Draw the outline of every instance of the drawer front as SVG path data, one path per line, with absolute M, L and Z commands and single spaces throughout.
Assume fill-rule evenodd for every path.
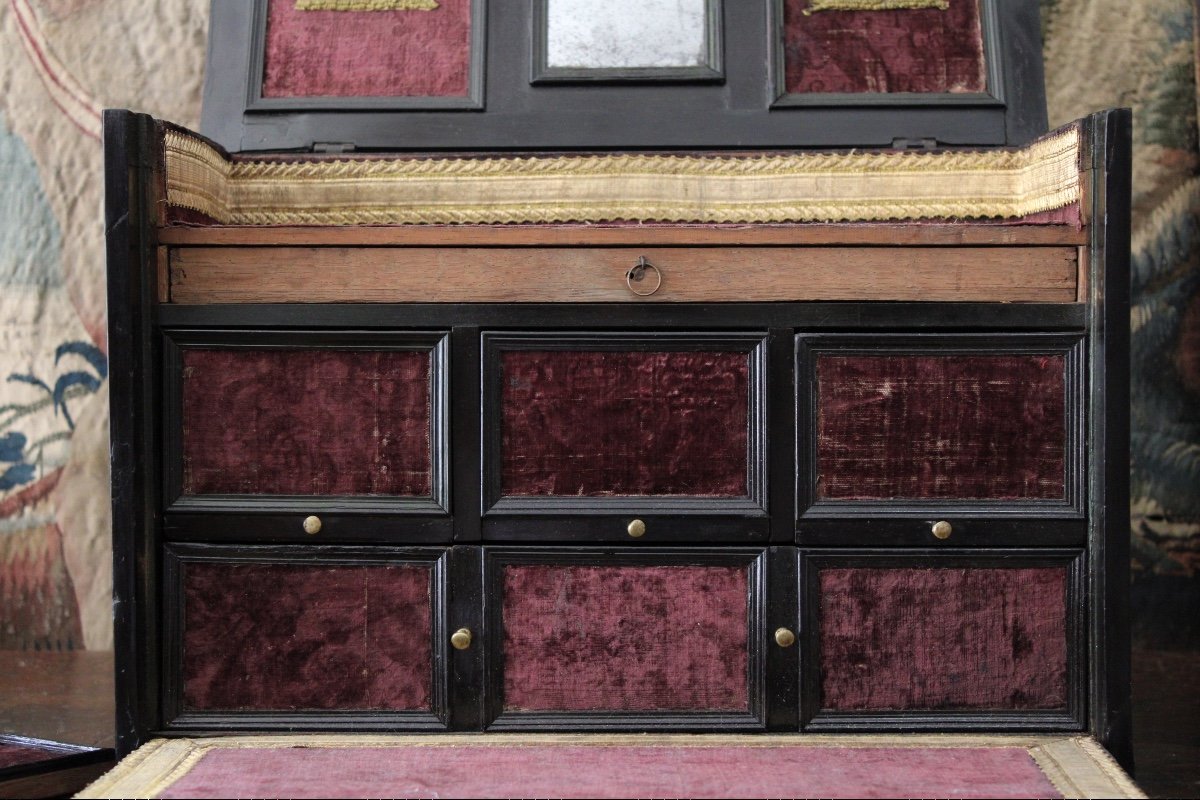
M 731 515 L 750 519 L 741 527 L 722 526 L 734 537 L 765 533 L 764 334 L 665 334 L 499 333 L 484 335 L 485 538 L 586 536 L 595 539 L 628 539 L 626 518 L 648 514 L 646 541 L 706 539 L 713 527 L 701 517 Z M 526 514 L 517 532 L 501 518 Z M 688 514 L 690 525 L 663 518 Z M 618 514 L 621 523 L 593 523 Z
M 492 728 L 614 727 L 761 727 L 763 670 L 759 631 L 765 587 L 761 577 L 765 556 L 762 550 L 704 551 L 622 550 L 597 553 L 551 549 L 532 551 L 488 549 L 485 559 L 489 598 L 495 598 L 488 624 L 492 643 Z
M 864 724 L 928 727 L 949 724 L 1071 730 L 1081 725 L 1082 594 L 1080 557 L 1077 551 L 1014 552 L 965 555 L 965 551 L 931 553 L 863 551 L 809 551 L 801 554 L 807 649 L 804 717 L 811 729 L 827 729 Z
M 797 338 L 799 393 L 798 409 L 800 526 L 810 521 L 816 534 L 821 518 L 868 517 L 974 517 L 976 533 L 1015 516 L 1083 520 L 1083 366 L 1081 337 L 1072 335 L 1007 333 L 991 335 L 802 335 Z M 971 525 L 956 525 L 959 543 Z M 927 536 L 931 526 L 922 523 L 920 534 Z
M 168 456 L 166 482 L 169 511 L 215 510 L 262 511 L 337 508 L 406 513 L 443 513 L 446 493 L 445 335 L 438 333 L 237 331 L 171 331 L 165 340 Z
M 297 726 L 344 727 L 385 715 L 396 725 L 437 729 L 445 727 L 444 642 L 435 633 L 435 619 L 444 618 L 446 551 L 438 549 L 247 547 L 173 545 L 165 553 L 167 608 L 165 699 L 168 725 L 175 727 L 291 728 Z
M 488 302 L 581 303 L 762 302 L 852 300 L 1073 303 L 1077 301 L 1077 250 L 1073 247 L 556 247 L 180 247 L 170 250 L 169 301 L 180 304 L 239 303 L 437 303 Z M 643 257 L 653 268 L 631 273 Z M 486 232 L 490 243 L 505 232 Z

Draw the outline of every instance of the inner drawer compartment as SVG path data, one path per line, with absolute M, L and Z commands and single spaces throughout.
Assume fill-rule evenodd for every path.
M 198 331 L 169 331 L 164 339 L 165 377 L 166 497 L 169 511 L 223 510 L 256 511 L 346 510 L 445 514 L 447 488 L 446 335 L 438 332 Z
M 440 548 L 352 548 L 184 545 L 169 545 L 164 553 L 165 643 L 164 705 L 168 727 L 260 729 L 350 728 L 358 725 L 442 729 L 446 718 L 445 636 L 435 635 L 445 617 L 447 554 Z
M 1081 584 L 1082 556 L 1078 551 L 877 551 L 801 551 L 801 593 L 805 634 L 803 719 L 807 730 L 842 730 L 861 725 L 930 728 L 949 724 L 1031 730 L 1075 729 L 1082 726 L 1083 691 L 1082 674 L 1084 590 Z
M 631 550 L 626 548 L 596 552 L 555 548 L 528 550 L 488 548 L 485 552 L 486 597 L 495 598 L 488 615 L 490 650 L 489 729 L 620 728 L 762 728 L 764 672 L 761 627 L 765 605 L 764 550 Z
M 802 335 L 797 338 L 799 396 L 800 514 L 936 512 L 962 508 L 977 514 L 996 512 L 1082 516 L 1083 470 L 1083 369 L 1081 336 L 1060 334 L 1007 333 L 988 336 L 958 334 Z
M 570 534 L 572 516 L 650 514 L 731 515 L 756 518 L 765 531 L 765 333 L 584 334 L 580 333 L 485 333 L 483 339 L 484 387 L 484 503 L 489 517 L 511 514 L 557 515 L 546 535 Z M 696 520 L 683 534 L 706 537 L 704 521 Z M 614 536 L 626 538 L 624 523 L 610 526 Z M 652 535 L 680 527 L 651 524 Z

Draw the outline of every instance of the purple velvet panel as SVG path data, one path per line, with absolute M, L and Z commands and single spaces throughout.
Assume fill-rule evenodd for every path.
M 784 0 L 786 90 L 790 93 L 978 93 L 986 90 L 986 72 L 978 0 L 950 0 L 948 9 L 914 9 L 879 11 L 823 11 L 805 15 L 810 0 Z
M 606 710 L 747 710 L 748 580 L 746 567 L 672 566 L 653 567 L 528 565 L 506 567 L 503 580 L 504 672 L 504 704 L 506 709 L 581 711 Z
M 469 83 L 471 24 L 471 0 L 440 0 L 437 10 L 356 11 L 296 11 L 294 0 L 269 0 L 262 93 L 264 97 L 466 97 Z
M 422 710 L 431 708 L 431 569 L 426 566 L 347 566 L 225 563 L 188 563 L 184 568 L 183 696 L 185 708 L 199 710 L 272 710 L 339 709 Z
M 840 568 L 820 571 L 820 651 L 822 707 L 839 711 L 912 709 L 1058 709 L 1066 707 L 1067 675 L 1066 608 L 1066 568 Z
M 186 349 L 183 354 L 183 494 L 240 493 L 273 494 L 428 496 L 431 492 L 429 353 L 414 351 L 264 350 L 222 350 Z
M 640 495 L 745 496 L 747 492 L 748 401 L 749 357 L 746 353 L 716 352 L 687 352 L 507 351 L 502 355 L 502 489 L 504 495 Z
M 1063 356 L 1027 355 L 897 355 L 845 356 L 821 355 L 818 359 L 818 497 L 829 499 L 1062 499 L 1065 495 L 1066 424 L 1065 417 L 1065 365 Z
M 1023 747 L 989 747 L 687 746 L 619 744 L 585 745 L 487 744 L 483 737 L 478 745 L 373 747 L 293 747 L 211 750 L 160 796 L 166 798 L 284 797 L 295 798 L 436 798 L 554 797 L 559 798 L 770 798 L 793 797 L 848 798 L 942 797 L 959 798 L 1062 798 Z

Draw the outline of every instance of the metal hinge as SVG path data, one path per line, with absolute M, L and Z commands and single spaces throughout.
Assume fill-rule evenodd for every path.
M 355 144 L 347 142 L 313 142 L 313 153 L 333 153 L 331 154 L 350 152 L 355 150 Z
M 937 140 L 933 138 L 895 138 L 892 144 L 892 148 L 898 150 L 935 150 L 939 146 Z

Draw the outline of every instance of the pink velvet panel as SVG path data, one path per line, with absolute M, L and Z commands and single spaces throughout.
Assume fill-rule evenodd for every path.
M 948 9 L 912 9 L 881 11 L 823 11 L 805 15 L 810 0 L 784 0 L 785 75 L 786 89 L 789 93 L 976 93 L 986 91 L 986 71 L 978 0 L 950 0 Z
M 509 351 L 502 354 L 502 489 L 504 495 L 637 495 L 746 496 L 747 490 L 748 402 L 749 359 L 746 353 L 716 352 L 681 352 Z
M 1065 495 L 1066 429 L 1064 357 L 1040 355 L 864 355 L 846 356 L 820 355 L 817 364 L 818 396 L 818 497 L 832 499 L 1062 499 Z
M 242 493 L 260 494 L 429 496 L 431 492 L 430 409 L 430 355 L 419 351 L 233 350 L 185 349 L 183 354 L 182 413 L 183 494 Z
M 294 0 L 269 0 L 262 92 L 264 98 L 325 96 L 336 97 L 466 97 L 469 87 L 471 23 L 471 0 L 440 0 L 437 10 L 356 11 L 297 11 Z
M 556 711 L 747 710 L 748 578 L 746 567 L 672 566 L 657 567 L 528 565 L 506 567 L 503 578 L 504 676 L 504 708 L 512 710 L 551 710 Z
M 194 710 L 284 710 L 329 709 L 428 710 L 431 706 L 431 569 L 427 566 L 340 566 L 288 564 L 192 563 L 185 564 L 182 591 L 185 608 L 182 669 L 184 706 Z
M 787 797 L 858 798 L 934 797 L 949 798 L 1062 798 L 1024 747 L 937 748 L 933 747 L 687 746 L 612 745 L 592 746 L 480 745 L 336 748 L 319 746 L 261 749 L 218 749 L 205 754 L 194 767 L 159 796 L 166 798 L 280 797 L 307 798 L 438 798 L 554 797 L 559 798 L 782 798 Z
M 820 656 L 822 708 L 842 711 L 962 709 L 1061 709 L 1067 705 L 1066 568 L 851 568 L 825 569 L 820 572 Z

